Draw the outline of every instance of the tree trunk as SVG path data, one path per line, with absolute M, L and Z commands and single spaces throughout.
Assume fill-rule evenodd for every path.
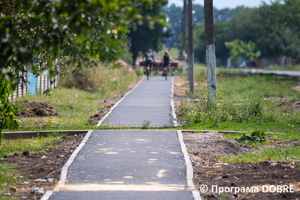
M 136 60 L 138 56 L 138 52 L 134 51 L 133 52 L 132 54 L 133 66 L 136 66 Z
M 194 91 L 194 59 L 193 42 L 193 21 L 192 4 L 192 0 L 188 0 L 188 29 L 189 27 L 188 38 L 189 41 L 188 46 L 188 55 L 189 73 L 189 80 L 190 90 L 192 94 Z
M 183 63 L 182 64 L 182 70 L 183 74 L 185 72 L 186 64 L 186 59 L 184 55 L 186 54 L 186 38 L 187 22 L 187 0 L 182 1 L 184 2 L 183 10 L 182 27 L 182 41 L 183 39 L 182 47 L 181 58 Z
M 207 80 L 208 94 L 209 100 L 211 104 L 214 104 L 217 95 L 216 90 L 217 90 L 216 79 L 216 65 L 215 46 L 214 25 L 213 4 L 213 0 L 204 0 L 205 19 L 205 23 L 206 43 L 206 59 L 207 65 L 206 63 L 207 69 Z

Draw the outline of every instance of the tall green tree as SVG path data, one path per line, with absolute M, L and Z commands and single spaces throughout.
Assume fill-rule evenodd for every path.
M 17 122 L 14 115 L 16 108 L 9 103 L 9 95 L 15 90 L 16 86 L 23 77 L 20 75 L 28 70 L 38 75 L 44 71 L 48 72 L 49 77 L 53 76 L 57 73 L 57 69 L 53 65 L 54 60 L 59 59 L 72 62 L 80 68 L 82 62 L 87 54 L 89 56 L 97 57 L 102 61 L 113 61 L 120 55 L 122 38 L 125 38 L 130 24 L 137 19 L 142 22 L 167 24 L 162 18 L 157 18 L 150 16 L 140 16 L 141 8 L 148 8 L 162 3 L 167 3 L 167 0 L 92 0 L 78 0 L 74 1 L 70 0 L 42 0 L 38 1 L 34 0 L 2 0 L 0 3 L 0 61 L 1 65 L 0 76 L 0 103 L 1 107 L 0 112 L 0 134 L 2 129 L 9 128 L 17 128 Z M 43 63 L 40 67 L 32 64 L 34 62 Z
M 152 24 L 151 24 L 137 20 L 131 25 L 130 29 L 130 33 L 128 35 L 129 40 L 130 44 L 130 51 L 132 54 L 133 65 L 135 65 L 138 54 L 141 52 L 145 53 L 150 48 L 154 50 L 155 51 L 159 51 L 162 47 L 162 45 L 164 41 L 164 39 L 171 35 L 169 31 L 164 31 L 164 26 L 161 24 L 156 23 Z M 147 8 L 143 8 L 142 11 L 141 15 L 144 16 L 151 16 L 160 17 L 160 19 L 164 21 L 166 16 L 162 15 L 161 6 L 166 5 L 163 3 L 160 5 L 154 6 Z
M 215 37 L 216 53 L 216 57 L 219 58 L 227 58 L 229 54 L 229 50 L 225 47 L 225 42 L 231 40 L 232 26 L 233 25 L 229 22 L 215 22 Z M 205 29 L 204 24 L 201 24 L 197 26 L 195 31 L 194 32 L 194 54 L 197 61 L 204 62 L 206 53 L 205 31 Z
M 231 42 L 225 42 L 225 46 L 230 50 L 230 57 L 233 59 L 238 59 L 242 57 L 245 58 L 246 61 L 251 61 L 255 58 L 257 58 L 261 55 L 260 51 L 255 51 L 255 43 L 254 43 L 250 41 L 247 43 L 240 40 L 235 40 Z

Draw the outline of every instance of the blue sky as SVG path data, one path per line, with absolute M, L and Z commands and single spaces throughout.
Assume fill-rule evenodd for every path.
M 214 7 L 219 8 L 217 9 L 228 8 L 235 8 L 235 7 L 243 5 L 247 7 L 259 7 L 261 4 L 262 0 L 213 0 Z M 169 0 L 169 5 L 173 3 L 174 3 L 178 6 L 182 6 L 183 2 L 183 0 Z M 194 3 L 203 5 L 204 4 L 204 0 L 195 0 Z M 269 0 L 263 0 L 267 3 L 269 3 L 271 1 Z

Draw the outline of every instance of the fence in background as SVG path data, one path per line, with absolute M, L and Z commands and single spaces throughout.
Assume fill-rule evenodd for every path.
M 21 81 L 15 91 L 11 96 L 10 94 L 10 101 L 23 96 L 27 94 L 35 95 L 36 94 L 43 94 L 48 88 L 52 89 L 59 84 L 59 75 L 57 75 L 54 77 L 50 79 L 45 75 L 40 76 L 33 78 L 31 77 L 34 75 L 29 72 L 22 72 L 20 75 L 28 82 L 25 82 Z

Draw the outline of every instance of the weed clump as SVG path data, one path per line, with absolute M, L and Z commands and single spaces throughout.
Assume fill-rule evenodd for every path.
M 106 65 L 99 62 L 97 66 L 91 67 L 85 67 L 78 71 L 71 66 L 69 68 L 65 68 L 62 73 L 64 74 L 63 76 L 62 85 L 67 88 L 71 88 L 74 87 L 78 89 L 95 93 L 99 93 L 104 95 L 108 94 L 117 93 L 121 92 L 128 88 L 128 85 L 137 80 L 137 76 L 132 67 L 128 65 L 120 59 L 117 63 L 110 65 Z
M 247 143 L 251 142 L 255 143 L 257 142 L 261 143 L 266 141 L 267 140 L 266 133 L 264 131 L 258 130 L 256 130 L 251 133 L 246 133 L 242 134 L 240 138 L 239 139 L 240 142 Z
M 195 124 L 210 124 L 212 128 L 218 126 L 219 123 L 228 122 L 235 122 L 239 123 L 244 122 L 261 122 L 264 116 L 263 103 L 263 98 L 261 94 L 252 92 L 247 93 L 244 97 L 231 98 L 225 99 L 223 97 L 222 101 L 219 101 L 212 103 L 208 101 L 206 87 L 198 91 L 192 96 L 192 100 L 190 104 L 182 105 L 182 119 L 181 124 L 187 126 Z

